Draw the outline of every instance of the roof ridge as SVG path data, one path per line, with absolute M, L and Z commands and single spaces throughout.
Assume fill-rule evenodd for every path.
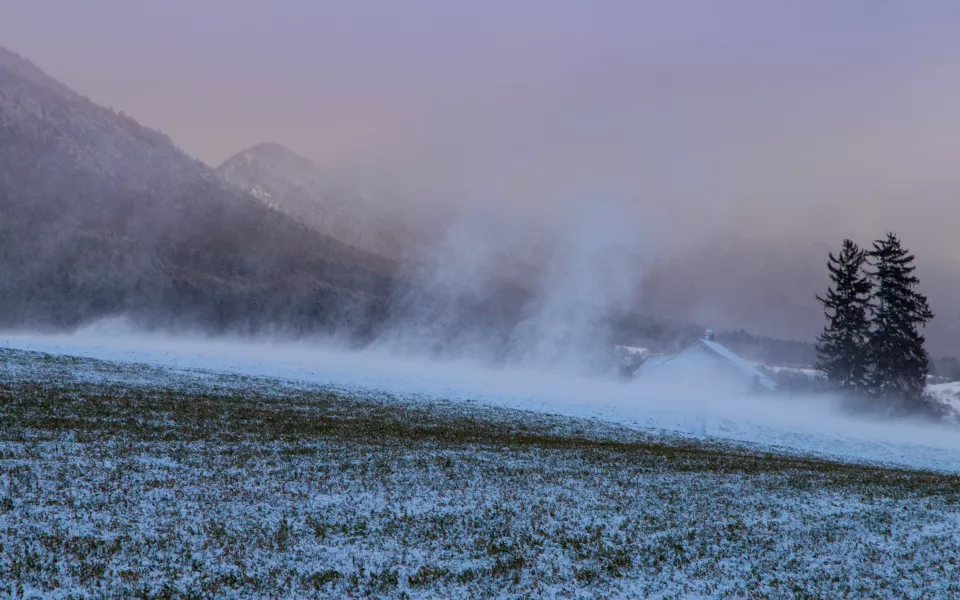
M 741 357 L 731 350 L 717 341 L 701 339 L 696 340 L 699 344 L 715 355 L 731 363 L 744 373 L 758 377 L 776 386 L 775 382 Z M 718 350 L 719 347 L 722 351 Z

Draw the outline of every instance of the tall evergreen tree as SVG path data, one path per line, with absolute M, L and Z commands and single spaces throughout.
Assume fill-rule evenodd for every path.
M 872 326 L 868 346 L 872 366 L 870 374 L 870 391 L 876 395 L 896 398 L 909 402 L 922 402 L 929 366 L 929 357 L 924 347 L 925 337 L 918 331 L 934 316 L 928 305 L 926 297 L 915 290 L 919 280 L 914 274 L 914 256 L 904 249 L 896 235 L 890 232 L 885 239 L 874 242 L 873 249 L 867 253 L 868 263 L 872 268 L 870 275 L 873 283 L 872 312 Z
M 828 268 L 832 284 L 828 289 L 826 297 L 816 297 L 824 306 L 828 322 L 817 341 L 818 369 L 824 372 L 830 384 L 845 391 L 862 392 L 867 388 L 868 364 L 867 344 L 869 332 L 868 312 L 872 285 L 863 270 L 866 258 L 866 252 L 849 239 L 844 239 L 840 255 L 829 254 Z

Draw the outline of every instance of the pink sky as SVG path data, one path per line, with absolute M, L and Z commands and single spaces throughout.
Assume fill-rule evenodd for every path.
M 0 41 L 83 94 L 165 132 L 190 153 L 214 166 L 240 149 L 265 140 L 285 144 L 335 173 L 374 174 L 426 195 L 558 212 L 558 207 L 605 201 L 621 205 L 636 220 L 664 224 L 659 230 L 686 236 L 736 227 L 773 236 L 803 236 L 831 242 L 846 234 L 868 240 L 895 228 L 912 248 L 960 257 L 960 25 L 960 4 L 953 2 L 639 2 L 499 1 L 481 2 L 347 2 L 220 0 L 133 2 L 126 0 L 0 0 Z

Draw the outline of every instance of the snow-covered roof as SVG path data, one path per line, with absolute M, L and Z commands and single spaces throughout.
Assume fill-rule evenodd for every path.
M 773 390 L 777 389 L 778 385 L 762 373 L 754 366 L 743 359 L 724 346 L 714 341 L 705 339 L 701 339 L 696 342 L 709 351 L 730 362 L 737 368 L 746 374 L 758 378 L 761 385 L 768 389 Z
M 677 354 L 651 356 L 642 364 L 639 372 L 641 376 L 655 371 L 676 359 L 697 351 L 722 361 L 748 377 L 756 379 L 760 385 L 769 390 L 774 391 L 778 389 L 778 385 L 755 366 L 742 358 L 721 344 L 713 340 L 702 338 Z M 688 368 L 690 365 L 689 361 L 681 360 L 674 364 L 683 365 L 679 368 Z
M 641 366 L 641 371 L 649 371 L 667 362 L 677 355 L 656 355 L 648 358 Z

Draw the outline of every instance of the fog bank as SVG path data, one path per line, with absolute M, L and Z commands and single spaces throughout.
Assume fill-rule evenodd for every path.
M 601 420 L 633 428 L 701 438 L 711 438 L 848 460 L 876 462 L 955 471 L 960 463 L 960 441 L 953 427 L 906 422 L 884 422 L 850 416 L 839 410 L 831 397 L 750 396 L 727 387 L 710 372 L 690 373 L 681 381 L 641 380 L 625 383 L 612 379 L 531 368 L 490 368 L 471 360 L 429 360 L 380 350 L 352 351 L 312 343 L 268 342 L 148 335 L 131 331 L 116 321 L 69 335 L 2 334 L 0 347 L 157 365 L 203 376 L 204 370 L 270 377 L 326 386 L 335 391 L 406 401 L 441 401 L 476 403 Z

